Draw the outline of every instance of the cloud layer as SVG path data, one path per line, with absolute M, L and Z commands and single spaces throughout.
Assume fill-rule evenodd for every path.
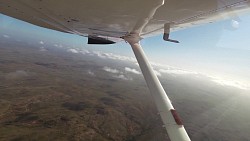
M 67 52 L 76 53 L 80 53 L 75 49 L 68 49 Z
M 210 76 L 209 74 L 200 73 L 193 71 L 186 70 L 178 68 L 171 66 L 161 64 L 153 62 L 151 62 L 149 63 L 153 66 L 155 74 L 159 77 L 161 77 L 164 75 L 162 74 L 169 75 L 193 75 L 194 77 L 198 77 L 203 76 L 209 78 L 209 80 L 219 85 L 225 86 L 229 86 L 241 89 L 250 89 L 250 86 L 240 82 L 233 80 L 228 80 L 222 79 L 218 77 L 214 76 Z M 126 61 L 139 65 L 134 57 L 131 57 L 119 55 L 112 53 L 106 53 L 99 51 L 91 51 L 83 49 L 81 50 L 72 49 L 68 49 L 68 52 L 75 53 L 80 53 L 84 55 L 96 56 L 103 59 L 109 59 L 122 61 Z M 106 66 L 106 67 L 103 68 L 104 71 L 109 72 L 115 74 L 114 77 L 126 80 L 132 80 L 125 76 L 124 74 L 126 73 L 141 74 L 141 72 L 133 68 L 127 67 L 124 68 L 124 72 Z
M 10 38 L 10 36 L 8 35 L 3 35 L 4 38 Z
M 120 73 L 120 71 L 116 69 L 114 69 L 106 66 L 104 67 L 103 68 L 104 71 L 117 74 L 118 73 Z
M 40 41 L 39 44 L 44 45 L 44 42 L 42 41 Z
M 112 74 L 112 77 L 124 80 L 133 80 L 131 76 L 130 78 L 127 74 L 124 74 L 126 73 L 117 69 L 106 66 L 102 68 L 104 69 L 103 70 Z
M 140 72 L 135 69 L 127 67 L 125 67 L 125 71 L 128 72 L 136 74 L 141 74 L 141 72 Z
M 198 73 L 190 71 L 183 70 L 179 69 L 159 69 L 159 72 L 163 73 L 172 74 L 184 75 L 187 74 L 198 74 Z

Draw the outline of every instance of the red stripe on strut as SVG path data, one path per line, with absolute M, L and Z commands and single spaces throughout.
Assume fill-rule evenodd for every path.
M 183 125 L 183 123 L 176 110 L 174 109 L 172 109 L 170 110 L 174 118 L 177 125 Z

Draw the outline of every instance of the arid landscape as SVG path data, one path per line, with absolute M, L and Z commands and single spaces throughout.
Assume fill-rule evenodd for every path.
M 148 90 L 145 82 L 136 64 L 127 61 L 106 58 L 95 53 L 83 52 L 79 53 L 81 49 L 72 49 L 48 45 L 41 47 L 41 44 L 31 44 L 24 42 L 20 42 L 4 38 L 0 38 L 0 141 L 70 141 L 165 141 L 169 140 Z M 250 94 L 248 90 L 242 90 L 237 88 L 219 85 L 200 75 L 184 75 L 178 74 L 162 73 L 159 77 L 174 106 L 182 118 L 187 131 L 193 141 L 250 141 L 250 112 L 249 108 Z

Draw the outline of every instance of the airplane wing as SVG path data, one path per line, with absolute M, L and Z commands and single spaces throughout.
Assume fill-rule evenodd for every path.
M 137 21 L 144 17 L 147 10 L 155 4 L 155 0 L 0 0 L 0 12 L 4 14 L 27 22 L 32 24 L 51 29 L 83 36 L 96 37 L 98 36 L 102 38 L 117 41 L 122 37 L 131 32 Z M 216 21 L 242 12 L 249 11 L 249 0 L 188 0 L 190 1 L 182 0 L 166 0 L 164 5 L 157 9 L 153 17 L 142 31 L 141 36 L 143 38 L 163 33 L 164 28 L 164 24 L 168 23 L 172 31 L 193 26 L 199 24 L 208 23 Z

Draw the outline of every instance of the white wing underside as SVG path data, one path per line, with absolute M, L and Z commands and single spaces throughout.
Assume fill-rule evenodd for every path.
M 132 31 L 138 20 L 142 18 L 147 11 L 155 4 L 155 0 L 0 0 L 0 12 L 6 15 L 28 22 L 32 24 L 51 29 L 83 36 L 93 35 L 94 36 L 100 36 L 113 37 L 118 39 L 123 36 Z M 154 16 L 143 30 L 141 34 L 143 38 L 163 33 L 163 28 L 165 23 L 170 23 L 172 31 L 205 23 L 209 23 L 226 18 L 231 17 L 243 12 L 249 11 L 249 0 L 171 0 L 166 0 L 164 5 L 157 10 Z

